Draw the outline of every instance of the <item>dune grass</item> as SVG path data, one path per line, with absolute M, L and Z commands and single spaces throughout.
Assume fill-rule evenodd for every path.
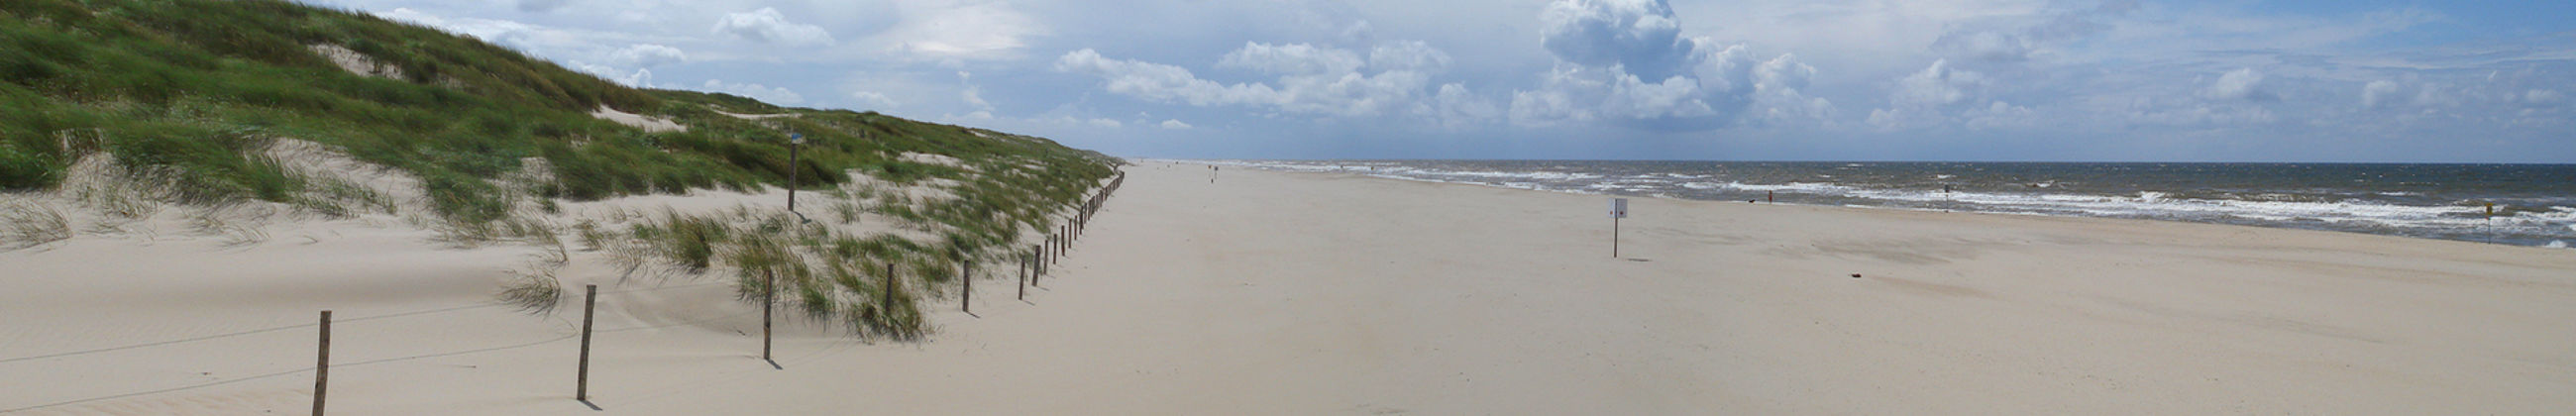
M 68 239 L 73 235 L 69 220 L 62 212 L 52 207 L 34 203 L 13 203 L 0 207 L 0 248 L 11 249 L 25 248 Z
M 869 113 L 779 108 L 736 96 L 629 88 L 473 39 L 361 14 L 270 0 L 92 0 L 22 0 L 0 4 L 0 111 L 0 189 L 40 189 L 59 183 L 62 170 L 82 152 L 55 139 L 61 131 L 95 131 L 106 138 L 105 148 L 133 164 L 187 171 L 191 201 L 249 198 L 286 203 L 301 183 L 240 151 L 275 137 L 293 137 L 337 146 L 366 161 L 400 168 L 422 178 L 439 214 L 465 222 L 493 221 L 508 214 L 500 191 L 481 180 L 516 169 L 522 157 L 543 157 L 553 165 L 557 178 L 539 190 L 540 196 L 579 200 L 700 188 L 740 189 L 759 184 L 784 185 L 791 172 L 799 173 L 800 187 L 837 184 L 845 171 L 856 170 L 898 182 L 961 175 L 952 168 L 893 160 L 902 152 L 936 153 L 967 159 L 1002 155 L 1048 159 L 1066 167 L 1096 156 L 1037 140 L 989 139 L 962 128 L 916 122 Z M 402 80 L 346 73 L 309 49 L 321 44 L 340 45 L 402 70 Z M 587 116 L 601 106 L 672 118 L 691 128 L 685 132 L 650 133 Z M 812 141 L 796 165 L 790 167 L 783 141 L 786 131 L 804 132 Z M 716 109 L 801 115 L 753 122 L 715 113 Z
M 550 313 L 560 304 L 563 297 L 562 284 L 550 268 L 539 268 L 531 272 L 522 274 L 519 280 L 508 285 L 498 296 L 505 303 L 516 306 L 527 312 L 541 314 Z
M 926 334 L 918 298 L 944 296 L 960 259 L 1002 258 L 1028 230 L 1041 230 L 1113 171 L 1114 159 L 1035 137 L 909 120 L 870 112 L 785 108 L 731 95 L 631 88 L 474 39 L 364 14 L 275 0 L 14 0 L 0 3 L 0 192 L 57 190 L 80 160 L 106 155 L 133 189 L 101 194 L 96 205 L 149 217 L 151 202 L 193 205 L 208 213 L 252 201 L 274 202 L 330 217 L 397 212 L 407 203 L 343 179 L 300 173 L 264 152 L 283 138 L 309 141 L 417 179 L 434 229 L 461 246 L 506 239 L 546 248 L 546 261 L 568 263 L 571 250 L 555 225 L 530 221 L 529 212 L 553 212 L 558 200 L 582 201 L 641 194 L 769 187 L 832 190 L 840 197 L 817 215 L 854 225 L 867 213 L 889 217 L 936 236 L 935 241 L 838 234 L 789 221 L 777 213 L 695 216 L 669 213 L 621 228 L 586 222 L 571 226 L 583 249 L 606 252 L 628 276 L 658 263 L 692 275 L 729 267 L 741 290 L 769 291 L 767 276 L 777 274 L 781 296 L 814 317 L 841 317 L 862 335 L 913 340 Z M 56 211 L 9 209 L 9 243 L 23 246 L 68 238 L 69 226 Z M 551 275 L 533 275 L 506 288 L 499 297 L 541 310 L 562 291 Z M 319 44 L 342 47 L 399 71 L 398 78 L 350 73 L 314 51 Z M 198 229 L 234 244 L 255 244 L 269 237 L 254 225 L 207 213 Z M 687 130 L 651 132 L 589 116 L 600 107 L 674 120 Z M 898 186 L 942 185 L 949 198 L 891 198 L 892 190 L 843 187 L 859 176 Z M 785 137 L 792 131 L 809 139 L 791 164 Z M 963 162 L 955 165 L 908 160 L 907 154 L 940 155 Z M 793 115 L 754 121 L 719 112 Z
M 853 333 L 864 337 L 899 340 L 917 339 L 930 331 L 917 308 L 919 292 L 906 288 L 926 278 L 918 270 L 931 265 L 918 254 L 930 247 L 889 235 L 863 237 L 841 233 L 826 226 L 801 222 L 781 211 L 738 209 L 731 212 L 694 215 L 666 211 L 623 232 L 599 230 L 594 237 L 607 247 L 650 247 L 643 254 L 684 275 L 727 269 L 740 300 L 759 303 L 774 289 L 782 306 L 797 310 L 809 318 L 842 320 Z M 512 290 L 533 293 L 538 285 L 533 279 Z M 883 264 L 906 264 L 888 277 Z M 640 259 L 633 267 L 644 267 Z

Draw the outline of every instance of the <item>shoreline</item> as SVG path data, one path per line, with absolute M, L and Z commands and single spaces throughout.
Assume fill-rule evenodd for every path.
M 2274 224 L 2251 220 L 2233 222 L 2139 216 L 2107 216 L 2002 210 L 1985 210 L 1854 204 L 1825 204 L 1790 201 L 1780 201 L 1763 204 L 1934 212 L 1949 212 L 2067 218 L 2093 218 L 2257 227 L 2275 229 L 2319 231 L 2428 240 L 2454 241 L 2508 246 L 2562 249 L 2576 243 L 2576 239 L 2556 240 L 2545 242 L 2517 243 L 2504 238 L 2477 239 L 2405 234 L 2392 232 L 2374 232 L 2292 224 Z M 1489 182 L 1408 177 L 1392 174 L 1366 173 L 1343 170 L 1324 171 L 1293 169 L 1259 164 L 1265 162 L 1334 162 L 1339 160 L 1172 159 L 1134 159 L 1168 163 L 1209 164 L 1286 173 L 1342 174 L 1374 178 L 1427 183 L 1468 185 L 1493 188 L 1608 197 L 1652 198 L 1704 202 L 1735 202 L 1731 199 L 1702 199 L 1686 197 L 1666 192 L 1642 192 L 1632 195 L 1581 189 L 1549 189 L 1534 185 L 1520 186 Z M 1436 162 L 1452 160 L 1419 159 L 1415 160 L 1393 160 L 1400 162 Z M 1501 160 L 1513 162 L 1560 162 L 1556 160 Z M 1629 162 L 1626 160 L 1592 161 L 1569 160 L 1561 162 Z M 1834 195 L 1798 193 L 1806 196 L 1838 197 Z M 1388 160 L 1347 160 L 1351 162 L 1384 162 Z M 2008 162 L 2013 163 L 2082 163 L 2078 162 Z M 1793 162 L 1798 163 L 1845 163 L 1841 162 Z M 2535 164 L 2557 167 L 2564 164 Z M 1701 161 L 1668 161 L 1673 162 L 1705 162 Z M 2150 162 L 2134 162 L 2141 164 L 2155 164 Z

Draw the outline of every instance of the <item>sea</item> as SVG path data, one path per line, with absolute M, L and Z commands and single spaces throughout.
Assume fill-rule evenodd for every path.
M 1778 203 L 1880 208 L 2162 220 L 2337 231 L 2558 248 L 2576 244 L 2576 165 L 2498 164 L 1909 162 L 1804 162 L 1456 160 L 1210 160 L 1202 163 L 1283 171 L 1336 172 L 1399 179 L 1574 193 L 1722 201 L 1773 200 Z

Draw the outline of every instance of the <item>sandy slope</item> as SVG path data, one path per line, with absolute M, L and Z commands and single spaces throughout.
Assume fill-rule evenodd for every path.
M 1138 165 L 1073 254 L 1026 302 L 1013 300 L 1009 280 L 983 280 L 973 317 L 939 306 L 940 333 L 930 343 L 863 345 L 810 322 L 783 326 L 777 369 L 758 360 L 757 313 L 711 279 L 608 282 L 592 388 L 600 413 L 570 399 L 574 314 L 534 317 L 484 303 L 525 249 L 440 250 L 415 231 L 305 224 L 338 232 L 314 245 L 281 233 L 272 243 L 229 249 L 206 242 L 74 240 L 39 251 L 0 253 L 0 410 L 225 381 L 310 367 L 310 327 L 51 358 L 18 358 L 300 324 L 322 307 L 359 320 L 335 325 L 335 362 L 332 376 L 332 409 L 339 414 L 1130 414 L 2281 413 L 2569 413 L 2576 403 L 2576 287 L 2576 252 L 2363 235 L 2158 222 L 1892 211 L 1636 199 L 1619 260 L 1609 257 L 1601 197 L 1323 175 L 1225 170 L 1212 185 L 1205 166 Z M 41 408 L 27 414 L 299 413 L 309 405 L 310 372 Z

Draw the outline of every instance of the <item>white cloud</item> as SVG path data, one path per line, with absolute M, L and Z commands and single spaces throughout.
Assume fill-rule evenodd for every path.
M 1944 34 L 1932 43 L 1932 48 L 1948 56 L 1970 59 L 1993 61 L 2026 61 L 2036 48 L 2031 41 L 2019 34 L 2000 31 L 1952 31 Z
M 1239 68 L 1274 74 L 1338 74 L 1354 72 L 1364 65 L 1362 58 L 1350 51 L 1332 48 L 1323 48 L 1305 44 L 1273 45 L 1248 41 L 1244 46 L 1223 56 L 1216 65 L 1221 68 Z
M 1753 77 L 1755 92 L 1753 105 L 1758 111 L 1753 113 L 1761 122 L 1778 124 L 1804 121 L 1808 122 L 1831 123 L 1835 107 L 1826 98 L 1806 96 L 1803 92 L 1816 72 L 1814 68 L 1796 59 L 1794 55 L 1784 54 L 1764 63 L 1755 69 Z
M 1509 116 L 1516 125 L 1535 126 L 1569 122 L 1607 122 L 1663 130 L 1701 130 L 1719 127 L 1744 119 L 1768 121 L 1817 120 L 1813 115 L 1829 112 L 1830 102 L 1812 99 L 1799 91 L 1814 69 L 1786 53 L 1776 58 L 1772 74 L 1757 74 L 1767 62 L 1754 57 L 1746 45 L 1722 45 L 1704 38 L 1682 37 L 1677 17 L 1663 0 L 1559 0 L 1550 3 L 1541 13 L 1541 44 L 1559 64 L 1543 76 L 1537 89 L 1514 92 Z M 1747 109 L 1758 101 L 1765 107 Z
M 2278 98 L 2264 89 L 2265 74 L 2250 68 L 2241 68 L 2222 75 L 2203 92 L 2203 97 L 2215 100 L 2235 100 L 2268 101 Z
M 1244 84 L 1227 85 L 1198 78 L 1188 70 L 1177 66 L 1136 61 L 1105 58 L 1093 50 L 1087 48 L 1067 53 L 1059 58 L 1054 66 L 1057 71 L 1087 73 L 1103 78 L 1108 91 L 1153 101 L 1186 103 L 1195 106 L 1204 106 L 1262 102 L 1276 95 L 1276 91 L 1264 84 Z
M 2011 129 L 2028 128 L 2038 124 L 2039 120 L 2035 111 L 2027 107 L 2012 105 L 2003 101 L 1994 101 L 1985 107 L 1970 110 L 1963 114 L 1966 126 L 1973 129 Z
M 964 87 L 960 90 L 960 99 L 963 103 L 983 111 L 993 111 L 993 105 L 986 101 L 982 96 L 980 87 L 972 82 L 972 73 L 964 71 L 957 72 L 960 84 Z
M 2565 98 L 2562 93 L 2555 90 L 2543 89 L 2530 89 L 2524 95 L 2523 100 L 2524 104 L 2532 106 L 2555 106 L 2564 102 Z
M 1947 123 L 1950 107 L 1970 100 L 1977 89 L 1983 88 L 1988 82 L 1987 77 L 1978 72 L 1956 69 L 1945 59 L 1938 59 L 1922 70 L 1899 79 L 1889 94 L 1889 107 L 1872 111 L 1866 122 L 1885 130 L 1941 125 Z M 1994 109 L 1991 104 L 1985 109 Z
M 650 87 L 653 75 L 649 69 L 638 69 L 632 72 L 628 72 L 612 67 L 587 63 L 579 61 L 572 61 L 568 63 L 572 69 L 597 76 L 619 84 L 634 87 Z
M 728 13 L 711 29 L 711 33 L 732 35 L 742 39 L 766 43 L 778 43 L 792 45 L 828 45 L 836 42 L 827 30 L 819 26 L 792 22 L 775 8 L 764 7 L 750 12 Z
M 2150 99 L 2141 98 L 2131 103 L 2123 116 L 2129 125 L 2156 125 L 2190 127 L 2200 127 L 2273 123 L 2278 118 L 2268 108 L 2242 103 L 2187 103 L 2169 104 Z
M 2059 11 L 1965 19 L 1967 21 L 1954 23 L 1930 43 L 1931 50 L 1951 59 L 2000 63 L 2015 63 L 2029 60 L 2048 51 L 2049 47 L 2098 34 L 2114 28 L 2106 20 L 2122 16 L 2139 8 L 2135 1 L 2103 1 L 2093 7 Z
M 1058 115 L 1050 117 L 1035 117 L 1024 119 L 1001 118 L 993 116 L 986 112 L 975 112 L 961 118 L 977 120 L 997 120 L 1011 122 L 1019 122 L 1048 125 L 1059 127 L 1084 127 L 1113 129 L 1122 128 L 1127 124 L 1116 119 L 1104 118 L 1081 118 L 1069 115 Z M 952 116 L 948 118 L 956 119 L 961 117 Z
M 866 108 L 881 109 L 888 109 L 900 107 L 900 103 L 884 94 L 872 91 L 856 91 L 851 94 L 853 99 L 858 103 Z
M 888 45 L 894 50 L 936 60 L 991 59 L 1015 58 L 1027 46 L 1025 38 L 1047 34 L 1049 30 L 1044 22 L 1017 9 L 1009 2 L 932 0 L 899 2 L 894 5 L 894 12 L 905 18 L 870 41 Z
M 1434 73 L 1443 71 L 1451 64 L 1452 59 L 1447 53 L 1432 47 L 1428 43 L 1420 41 L 1400 41 L 1380 45 L 1374 48 L 1369 55 L 1369 65 L 1373 68 L 1384 70 L 1401 70 Z
M 1452 129 L 1461 129 L 1498 119 L 1504 111 L 1492 101 L 1474 94 L 1462 83 L 1451 83 L 1442 85 L 1432 99 L 1417 109 L 1417 113 L 1435 119 L 1444 127 Z
M 1923 70 L 1900 80 L 1897 86 L 1891 93 L 1891 103 L 1900 106 L 1937 106 L 1957 103 L 1968 98 L 1967 89 L 1977 87 L 1985 82 L 1984 76 L 1977 72 L 1951 69 L 1946 60 L 1937 60 Z
M 408 8 L 396 8 L 378 15 L 387 19 L 414 23 L 464 35 L 517 50 L 542 53 L 572 51 L 592 46 L 595 41 L 591 37 L 565 30 L 508 20 L 464 17 L 448 18 Z
M 709 79 L 701 87 L 703 91 L 731 94 L 751 98 L 772 104 L 783 105 L 798 105 L 804 102 L 803 97 L 792 91 L 782 87 L 769 87 L 755 83 L 729 83 L 714 79 Z
M 1158 124 L 1162 128 L 1172 130 L 1185 130 L 1193 128 L 1193 126 L 1175 119 L 1168 119 Z
M 1220 59 L 1220 66 L 1245 68 L 1279 75 L 1273 82 L 1226 84 L 1199 78 L 1187 69 L 1171 65 L 1107 58 L 1088 48 L 1063 54 L 1054 64 L 1057 71 L 1091 74 L 1102 78 L 1107 91 L 1150 101 L 1205 106 L 1239 105 L 1293 113 L 1356 117 L 1385 116 L 1396 110 L 1412 108 L 1430 86 L 1430 74 L 1411 70 L 1383 70 L 1373 73 L 1361 72 L 1357 53 L 1334 48 L 1299 45 L 1281 46 L 1250 42 Z
M 612 58 L 631 66 L 641 68 L 650 68 L 673 63 L 683 62 L 687 60 L 686 54 L 675 48 L 657 44 L 635 44 L 619 50 L 612 54 Z
M 1542 46 L 1562 61 L 1593 67 L 1623 67 L 1627 72 L 1658 81 L 1680 73 L 1699 50 L 1696 40 L 1681 37 L 1678 19 L 1664 0 L 1557 0 L 1549 3 L 1540 14 Z
M 2399 93 L 2400 87 L 2397 83 L 2385 80 L 2376 80 L 2365 84 L 2362 91 L 2362 106 L 2366 108 L 2379 108 L 2392 104 L 2389 99 Z
M 562 8 L 570 2 L 570 0 L 517 0 L 517 7 L 520 11 L 527 12 L 544 12 L 551 11 Z

